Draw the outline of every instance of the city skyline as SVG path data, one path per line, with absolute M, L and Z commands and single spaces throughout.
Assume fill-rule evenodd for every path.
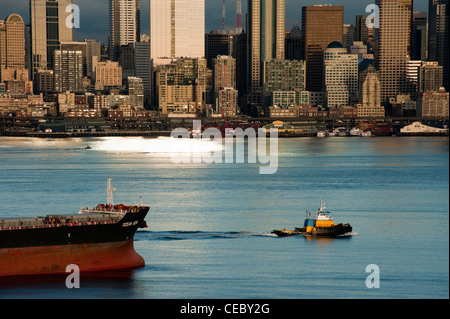
M 73 37 L 75 41 L 81 41 L 88 38 L 96 39 L 104 45 L 108 45 L 109 24 L 109 0 L 99 0 L 95 1 L 85 0 L 73 0 L 73 3 L 80 7 L 80 29 L 74 29 Z M 301 11 L 303 6 L 308 6 L 316 4 L 326 4 L 330 3 L 334 6 L 344 5 L 344 24 L 355 24 L 356 15 L 366 14 L 365 9 L 369 4 L 374 4 L 375 0 L 364 0 L 356 2 L 353 0 L 328 1 L 312 0 L 304 0 L 300 1 L 290 0 L 286 0 L 286 30 L 291 30 L 296 21 L 301 26 Z M 220 30 L 222 27 L 222 1 L 218 0 L 205 0 L 205 33 L 214 30 Z M 29 0 L 2 0 L 0 4 L 0 14 L 3 18 L 10 14 L 15 13 L 20 14 L 26 24 L 30 19 Z M 150 34 L 150 28 L 149 17 L 150 13 L 149 0 L 141 0 L 141 34 Z M 236 5 L 236 0 L 226 0 L 226 30 L 234 30 L 235 25 Z M 428 12 L 428 1 L 414 1 L 413 11 Z M 247 0 L 242 0 L 242 18 L 243 28 L 246 29 L 245 17 L 247 12 Z

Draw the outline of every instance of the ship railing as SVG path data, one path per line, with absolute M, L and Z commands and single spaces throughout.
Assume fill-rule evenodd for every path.
M 0 231 L 11 230 L 37 229 L 48 228 L 52 228 L 66 226 L 82 226 L 106 224 L 113 224 L 117 223 L 119 219 L 104 219 L 102 220 L 80 221 L 76 221 L 64 222 L 44 224 L 29 225 L 25 225 L 17 226 L 5 224 L 0 226 Z

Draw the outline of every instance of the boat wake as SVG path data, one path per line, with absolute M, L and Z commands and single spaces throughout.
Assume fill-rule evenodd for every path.
M 360 234 L 354 231 L 352 231 L 338 236 L 336 237 L 350 237 L 359 235 Z
M 270 233 L 260 233 L 245 231 L 235 231 L 223 232 L 217 231 L 213 232 L 203 231 L 154 231 L 142 230 L 136 232 L 135 241 L 156 240 L 161 240 L 165 241 L 174 240 L 191 240 L 214 239 L 231 239 L 251 237 L 278 237 L 274 234 Z

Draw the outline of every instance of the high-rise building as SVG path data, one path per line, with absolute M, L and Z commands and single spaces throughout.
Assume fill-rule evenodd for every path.
M 442 87 L 443 83 L 443 66 L 439 65 L 438 66 L 438 62 L 423 62 L 419 68 L 418 73 L 418 89 L 419 93 L 423 92 L 438 91 Z
M 306 89 L 309 91 L 321 91 L 323 82 L 323 52 L 332 41 L 343 42 L 343 20 L 344 10 L 343 6 L 319 5 L 310 6 L 302 7 L 302 48 L 303 52 L 302 57 L 306 63 Z
M 428 44 L 427 37 L 427 12 L 413 12 L 413 17 L 411 31 L 411 60 L 427 60 L 427 48 Z
M 92 64 L 92 57 L 95 56 L 100 57 L 101 55 L 101 43 L 93 39 L 87 39 L 85 40 L 86 44 L 86 51 L 87 49 L 86 55 L 87 75 L 88 77 L 92 77 L 93 73 Z
M 139 42 L 140 38 L 140 0 L 109 0 L 109 27 L 110 31 L 109 36 L 109 58 L 114 61 L 118 61 L 120 54 L 120 46 L 127 45 L 130 43 Z
M 406 65 L 410 58 L 412 7 L 412 0 L 377 0 L 376 3 L 379 8 L 380 17 L 379 22 L 379 28 L 375 28 L 375 36 L 377 43 L 377 49 L 375 53 L 376 62 L 376 66 L 379 71 L 379 75 L 381 84 L 381 95 L 382 103 L 386 103 L 389 98 L 394 98 L 400 94 L 409 92 L 408 85 L 406 78 Z
M 119 88 L 122 86 L 122 68 L 119 63 L 114 61 L 98 62 L 98 58 L 94 56 L 93 61 L 93 66 L 95 77 L 95 90 L 105 90 Z
M 262 106 L 262 102 L 263 70 L 264 62 L 274 59 L 284 59 L 285 53 L 285 0 L 247 0 L 248 7 L 247 14 L 247 42 L 248 62 L 247 66 L 248 70 L 248 100 L 249 104 L 256 104 Z
M 295 24 L 288 35 L 286 35 L 285 42 L 285 59 L 290 60 L 301 60 L 302 49 L 301 44 L 302 46 L 302 34 L 299 26 Z
M 150 23 L 151 45 L 151 57 L 155 65 L 164 64 L 164 59 L 179 58 L 183 57 L 190 58 L 202 58 L 205 54 L 205 42 L 204 38 L 205 30 L 205 0 L 150 0 Z
M 25 69 L 25 53 L 24 30 L 24 23 L 22 17 L 17 14 L 10 14 L 4 21 L 0 20 L 0 63 L 3 74 L 3 69 Z
M 72 13 L 71 9 L 66 11 L 67 7 L 72 4 L 72 0 L 30 0 L 31 38 L 31 74 L 34 76 L 38 69 L 53 69 L 53 65 L 54 51 L 60 48 L 60 42 L 73 42 L 73 30 L 71 26 L 67 25 L 66 21 Z
M 355 39 L 355 41 L 359 41 L 364 42 L 371 50 L 373 41 L 374 35 L 374 28 L 370 28 L 368 27 L 366 22 L 369 16 L 367 15 L 357 15 L 356 18 Z
M 68 91 L 73 92 L 82 92 L 83 68 L 83 55 L 82 51 L 66 50 L 54 50 L 54 87 L 56 92 L 64 92 Z
M 216 30 L 205 34 L 205 57 L 207 61 L 207 66 L 209 69 L 213 69 L 213 60 L 219 56 L 226 55 L 231 55 L 234 37 L 233 33 L 224 33 L 220 31 Z
M 218 108 L 215 112 L 219 112 L 223 111 L 225 116 L 235 116 L 237 112 L 238 93 L 236 89 L 236 60 L 229 56 L 219 56 L 213 60 L 214 65 L 213 70 L 213 83 L 215 100 Z
M 206 59 L 202 58 L 181 58 L 168 64 L 159 66 L 156 75 L 155 85 L 156 89 L 156 97 L 159 108 L 160 114 L 179 113 L 189 113 L 194 114 L 202 111 L 206 96 L 206 82 L 207 74 Z
M 347 51 L 340 42 L 335 41 L 330 43 L 323 53 L 324 67 L 324 73 L 323 90 L 327 92 L 327 101 L 328 107 L 343 106 L 349 105 L 358 100 L 358 54 L 348 54 Z
M 273 92 L 299 92 L 304 90 L 305 86 L 305 66 L 303 61 L 274 59 L 274 60 L 264 62 L 264 81 L 263 86 L 264 106 L 271 106 L 273 99 Z
M 357 105 L 357 111 L 358 117 L 382 117 L 386 114 L 383 106 L 381 106 L 381 86 L 377 71 L 373 65 L 369 65 L 366 69 L 362 71 L 360 76 L 359 83 L 359 101 L 361 103 Z
M 449 42 L 449 25 L 450 21 L 449 17 L 450 13 L 449 2 L 448 0 L 429 0 L 428 42 L 428 60 L 432 61 L 436 61 L 443 66 L 443 74 L 444 72 L 443 85 L 447 92 L 450 90 L 449 85 Z
M 153 84 L 153 66 L 150 54 L 150 44 L 149 40 L 144 42 L 139 42 L 135 44 L 135 55 L 134 59 L 135 63 L 135 75 L 143 80 L 144 94 L 144 103 L 147 105 L 151 105 L 153 101 L 152 102 L 153 94 L 152 90 Z

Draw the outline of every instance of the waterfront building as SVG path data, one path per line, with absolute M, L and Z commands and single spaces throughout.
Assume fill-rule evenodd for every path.
M 69 5 L 72 5 L 72 0 L 30 0 L 30 18 L 31 22 L 30 26 L 31 54 L 31 74 L 33 78 L 38 69 L 46 69 L 53 70 L 53 65 L 54 51 L 60 48 L 60 42 L 73 42 L 73 29 L 67 26 L 66 21 L 72 13 L 71 11 L 67 12 L 66 9 Z
M 381 95 L 382 103 L 387 103 L 388 99 L 394 97 L 399 94 L 409 92 L 408 84 L 405 76 L 407 63 L 410 59 L 411 31 L 412 7 L 412 0 L 377 0 L 376 3 L 379 8 L 379 28 L 375 28 L 375 35 L 377 43 L 376 57 L 376 66 L 379 71 L 379 75 L 381 83 Z
M 306 89 L 309 91 L 321 91 L 323 84 L 323 72 L 324 68 L 323 59 L 323 52 L 332 41 L 343 42 L 343 18 L 344 10 L 343 6 L 319 5 L 310 6 L 302 7 L 302 46 L 303 52 L 302 57 L 305 61 L 306 65 Z
M 450 22 L 449 13 L 450 15 L 449 0 L 429 0 L 429 7 L 428 11 L 429 15 L 428 24 L 428 61 L 437 61 L 443 68 L 443 85 L 448 92 L 450 90 L 449 75 L 449 36 L 450 38 L 449 27 Z
M 121 46 L 125 46 L 131 43 L 138 42 L 140 39 L 140 0 L 109 0 L 109 41 L 108 45 L 109 53 L 109 59 L 113 61 L 118 61 L 120 57 L 120 50 Z
M 151 55 L 154 65 L 165 64 L 164 59 L 179 58 L 183 57 L 188 58 L 203 58 L 205 54 L 205 0 L 150 0 L 150 23 L 151 45 Z
M 422 117 L 442 117 L 449 118 L 449 92 L 445 92 L 445 88 L 441 87 L 438 92 L 427 92 L 423 93 L 422 98 L 418 100 L 417 107 L 417 116 Z

